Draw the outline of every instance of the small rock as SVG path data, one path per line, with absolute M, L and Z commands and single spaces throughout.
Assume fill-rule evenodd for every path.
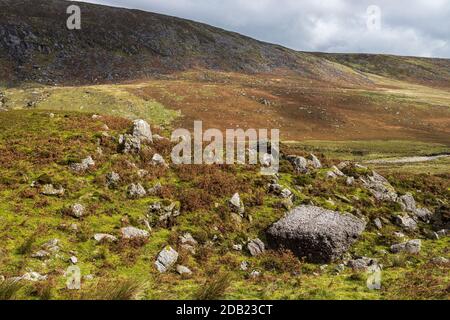
M 156 268 L 157 268 L 160 273 L 163 273 L 167 271 L 175 264 L 178 259 L 178 254 L 172 247 L 168 246 L 168 247 L 164 248 L 159 254 L 155 263 Z
M 431 262 L 434 264 L 439 265 L 445 265 L 449 264 L 449 259 L 448 259 L 444 257 L 434 257 L 436 258 L 432 258 Z
M 141 149 L 141 140 L 138 138 L 128 134 L 124 134 L 126 135 L 120 135 L 118 140 L 119 144 L 119 151 L 123 153 L 139 153 Z
M 144 197 L 146 195 L 146 191 L 143 186 L 139 183 L 135 184 L 134 183 L 129 186 L 127 191 L 127 195 L 129 199 L 136 199 Z
M 169 166 L 166 163 L 164 159 L 161 155 L 156 153 L 156 154 L 153 155 L 152 160 L 152 164 L 156 166 Z
M 23 275 L 20 279 L 33 282 L 43 281 L 47 280 L 47 275 L 42 275 L 36 272 L 32 271 Z
M 307 173 L 308 171 L 308 161 L 304 157 L 292 155 L 290 155 L 285 158 L 293 165 L 293 166 L 296 172 L 299 173 Z
M 142 142 L 147 142 L 152 143 L 153 141 L 153 137 L 151 131 L 150 125 L 144 120 L 140 119 L 133 121 L 133 129 L 132 133 L 133 137 L 134 137 L 138 139 Z
M 406 214 L 405 215 L 396 217 L 396 223 L 403 228 L 409 230 L 416 230 L 417 228 L 417 224 L 414 219 L 413 219 Z
M 49 251 L 54 252 L 58 252 L 60 250 L 59 243 L 59 239 L 55 239 L 57 238 L 53 239 L 52 239 L 42 245 L 43 248 Z
M 320 161 L 314 154 L 310 154 L 311 161 L 312 165 L 315 169 L 319 169 L 322 168 L 322 165 Z
M 376 218 L 373 222 L 375 226 L 378 230 L 381 230 L 383 227 L 381 220 L 378 218 Z
M 241 201 L 239 193 L 235 193 L 229 202 L 229 205 L 232 211 L 241 215 L 243 215 L 245 212 L 245 208 L 243 202 Z
M 232 246 L 233 250 L 238 251 L 242 251 L 243 247 L 241 244 L 236 244 Z
M 32 258 L 40 259 L 42 260 L 48 258 L 49 258 L 50 254 L 50 253 L 44 250 L 40 250 L 36 252 L 37 253 L 32 254 Z
M 77 257 L 73 256 L 72 255 L 69 259 L 69 261 L 73 264 L 77 264 L 78 262 L 78 261 Z
M 391 252 L 396 253 L 405 252 L 411 254 L 417 254 L 420 252 L 421 248 L 421 240 L 417 239 L 413 240 L 411 240 L 407 242 L 399 244 L 392 245 L 391 248 Z
M 378 265 L 378 263 L 376 260 L 372 258 L 362 257 L 362 258 L 351 260 L 348 262 L 348 266 L 354 271 L 360 272 L 362 271 L 366 271 L 370 268 L 369 267 Z
M 192 272 L 188 267 L 180 265 L 177 265 L 176 269 L 179 274 L 182 275 L 191 275 L 192 273 Z
M 254 278 L 252 279 L 259 278 L 261 276 L 261 272 L 256 270 L 253 270 L 250 274 L 250 278 Z
M 57 188 L 55 187 L 51 184 L 45 184 L 42 188 L 41 194 L 48 196 L 63 196 L 65 192 L 64 188 L 61 186 L 60 186 Z
M 355 182 L 355 178 L 353 177 L 347 177 L 346 181 L 346 185 L 348 186 L 352 186 Z
M 441 237 L 446 237 L 448 233 L 448 230 L 447 229 L 444 229 L 437 231 L 438 236 Z
M 263 242 L 258 238 L 251 240 L 247 245 L 247 247 L 249 251 L 252 256 L 257 256 L 263 254 L 265 251 L 265 246 Z
M 79 218 L 83 217 L 85 210 L 84 206 L 80 204 L 75 204 L 71 206 L 68 212 L 69 215 L 75 218 Z
M 94 235 L 94 239 L 98 242 L 114 242 L 118 240 L 117 237 L 113 236 L 113 235 L 101 233 L 98 233 Z
M 122 238 L 125 239 L 129 239 L 148 238 L 149 236 L 149 232 L 145 230 L 140 229 L 130 226 L 129 227 L 125 227 L 121 229 Z
M 243 271 L 247 271 L 249 267 L 249 262 L 247 261 L 242 261 L 240 265 L 240 269 Z
M 111 188 L 112 189 L 117 188 L 120 181 L 120 175 L 115 172 L 111 172 L 106 175 L 106 183 L 107 187 Z
M 88 156 L 88 157 L 82 160 L 81 163 L 75 163 L 70 165 L 70 169 L 76 172 L 80 172 L 88 170 L 90 168 L 95 166 L 95 163 L 91 156 Z

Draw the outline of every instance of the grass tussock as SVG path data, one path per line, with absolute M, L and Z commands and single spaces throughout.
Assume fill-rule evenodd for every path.
M 12 279 L 6 279 L 2 281 L 0 281 L 0 300 L 11 300 L 15 299 L 19 290 L 23 288 L 23 284 L 20 281 Z
M 225 292 L 231 283 L 231 277 L 229 273 L 225 273 L 219 275 L 211 280 L 206 282 L 196 293 L 194 298 L 197 300 L 218 300 L 222 298 Z
M 145 284 L 141 281 L 134 279 L 119 279 L 121 280 L 109 281 L 105 281 L 105 280 L 98 282 L 96 286 L 89 291 L 82 294 L 81 299 L 84 300 L 108 300 L 112 301 L 114 300 L 119 301 L 134 300 L 138 300 L 143 292 L 145 288 Z

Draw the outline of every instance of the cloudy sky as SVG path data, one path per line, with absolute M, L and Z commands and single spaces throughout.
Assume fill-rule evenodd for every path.
M 85 2 L 99 3 L 113 6 L 134 8 L 186 18 L 206 23 L 229 30 L 234 31 L 265 41 L 280 44 L 294 49 L 308 51 L 388 53 L 393 54 L 450 58 L 450 0 L 244 0 L 86 0 Z

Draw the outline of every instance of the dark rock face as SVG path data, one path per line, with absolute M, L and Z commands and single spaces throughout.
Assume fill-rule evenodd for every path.
M 271 226 L 267 232 L 267 241 L 269 246 L 274 249 L 278 249 L 282 248 L 291 250 L 294 254 L 300 258 L 305 258 L 309 261 L 315 263 L 328 263 L 342 256 L 357 239 L 365 229 L 366 223 L 353 215 L 340 213 L 314 206 L 301 206 L 294 209 L 283 218 Z

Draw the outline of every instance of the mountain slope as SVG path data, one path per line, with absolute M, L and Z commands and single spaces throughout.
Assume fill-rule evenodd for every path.
M 177 18 L 135 10 L 122 9 L 83 3 L 76 3 L 81 7 L 82 21 L 82 30 L 69 31 L 66 27 L 66 9 L 70 3 L 59 0 L 0 0 L 0 60 L 3 67 L 13 69 L 3 73 L 2 80 L 33 80 L 41 82 L 62 81 L 71 82 L 75 81 L 90 82 L 118 79 L 132 79 L 196 67 L 221 70 L 248 72 L 268 72 L 279 68 L 292 70 L 296 73 L 311 77 L 319 77 L 323 74 L 342 74 L 342 70 L 328 61 L 310 54 L 297 52 L 278 46 L 257 41 L 247 37 L 199 23 Z M 363 77 L 347 71 L 348 75 L 340 75 L 364 81 Z

